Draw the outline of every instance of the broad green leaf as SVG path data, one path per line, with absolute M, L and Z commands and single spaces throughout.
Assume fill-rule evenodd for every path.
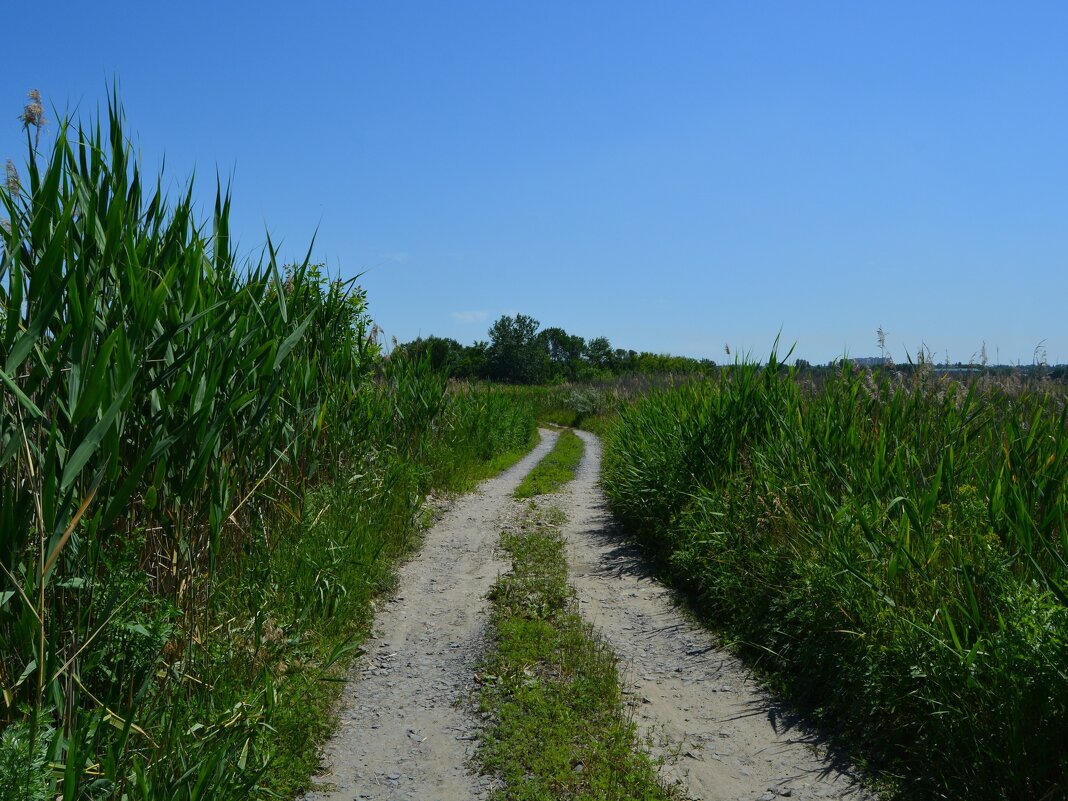
M 282 343 L 279 347 L 272 366 L 272 370 L 277 370 L 279 366 L 296 344 L 300 341 L 315 315 L 312 311 L 304 320 Z
M 69 458 L 64 466 L 60 488 L 64 492 L 73 482 L 82 468 L 99 446 L 105 435 L 111 427 L 116 417 L 126 402 L 134 383 L 134 379 L 132 375 L 108 408 Z

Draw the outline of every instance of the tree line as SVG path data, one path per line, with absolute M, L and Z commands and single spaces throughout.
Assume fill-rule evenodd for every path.
M 560 327 L 541 328 L 538 320 L 523 314 L 512 316 L 503 315 L 488 329 L 488 338 L 466 346 L 451 338 L 432 336 L 397 345 L 394 352 L 428 360 L 433 368 L 458 378 L 483 379 L 512 384 L 537 384 L 586 380 L 627 373 L 700 373 L 712 371 L 716 364 L 710 360 L 614 348 L 607 337 L 600 336 L 587 340 L 580 336 L 570 334 Z

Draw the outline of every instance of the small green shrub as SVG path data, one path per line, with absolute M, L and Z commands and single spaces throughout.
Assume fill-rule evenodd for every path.
M 35 738 L 29 722 L 20 722 L 8 726 L 0 732 L 0 801 L 49 801 L 53 796 L 54 779 L 48 761 L 48 752 L 54 732 L 50 729 L 38 731 Z

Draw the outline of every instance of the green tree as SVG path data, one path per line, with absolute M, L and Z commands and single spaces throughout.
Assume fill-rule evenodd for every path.
M 489 344 L 484 341 L 477 341 L 472 345 L 464 348 L 461 361 L 456 373 L 456 377 L 473 379 L 478 378 L 489 378 L 489 370 L 488 354 Z
M 584 367 L 582 359 L 585 343 L 582 337 L 568 334 L 565 330 L 559 327 L 551 327 L 543 330 L 539 335 L 544 341 L 552 367 L 552 378 L 562 378 L 573 381 L 580 377 Z
M 614 357 L 613 350 L 610 342 L 607 337 L 602 337 L 593 338 L 587 343 L 585 351 L 585 357 L 588 363 L 595 368 L 601 370 L 609 370 L 613 367 Z
M 411 342 L 398 347 L 407 355 L 417 359 L 428 358 L 432 369 L 438 372 L 444 372 L 450 375 L 461 377 L 467 377 L 461 375 L 464 365 L 466 348 L 454 339 L 434 336 L 419 338 Z
M 617 373 L 628 372 L 634 372 L 637 368 L 639 355 L 636 351 L 620 348 L 616 348 L 613 353 L 612 370 Z
M 539 322 L 533 318 L 522 314 L 518 314 L 513 318 L 506 315 L 498 319 L 489 330 L 490 341 L 487 352 L 488 374 L 491 379 L 507 383 L 532 384 L 541 383 L 548 379 L 551 367 L 547 343 L 538 334 Z

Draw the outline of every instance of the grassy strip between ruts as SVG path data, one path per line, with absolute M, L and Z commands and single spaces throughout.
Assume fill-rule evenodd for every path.
M 526 477 L 515 491 L 515 497 L 522 499 L 555 492 L 562 486 L 573 479 L 584 452 L 583 442 L 573 431 L 563 430 L 553 448 Z
M 502 533 L 501 544 L 512 560 L 512 571 L 498 579 L 490 593 L 495 640 L 483 666 L 478 706 L 492 721 L 478 756 L 483 770 L 499 775 L 505 784 L 495 797 L 498 801 L 534 801 L 564 799 L 607 799 L 664 800 L 673 797 L 659 782 L 655 762 L 636 749 L 636 728 L 623 710 L 615 657 L 609 648 L 580 617 L 573 588 L 568 585 L 564 540 L 559 529 L 565 515 L 557 508 L 539 509 L 532 502 L 516 530 Z

